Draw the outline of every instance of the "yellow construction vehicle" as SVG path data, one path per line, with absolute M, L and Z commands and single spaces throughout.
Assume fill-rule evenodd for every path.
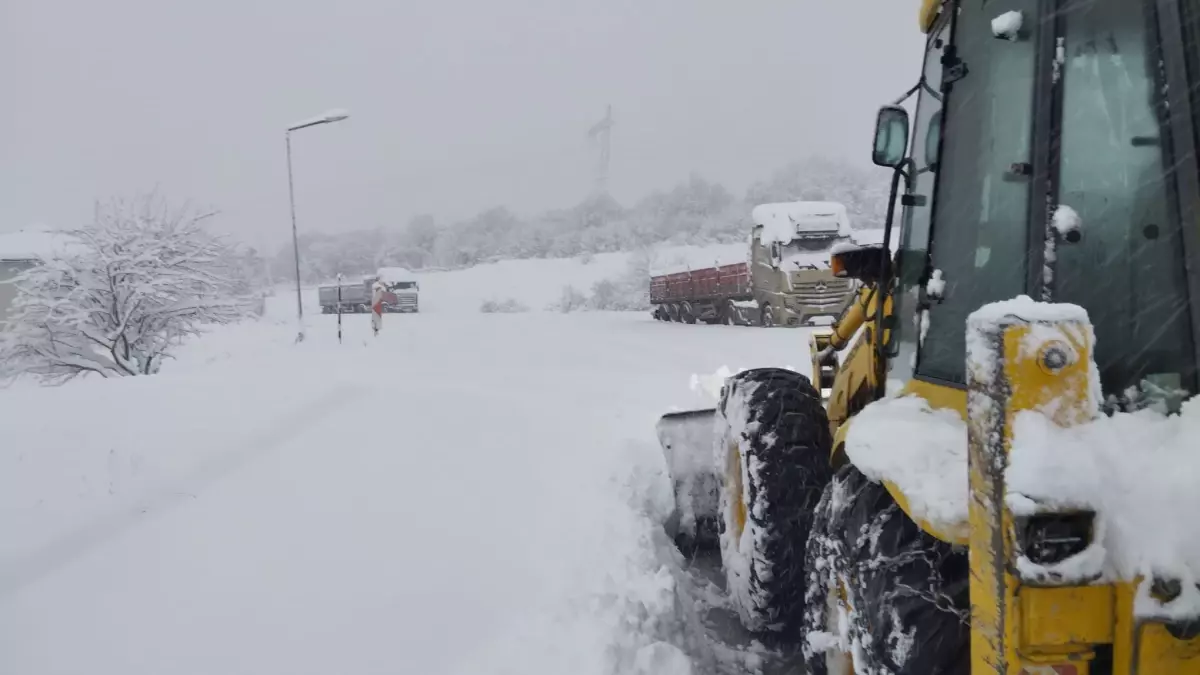
M 920 80 L 904 97 L 878 111 L 872 161 L 893 171 L 884 245 L 837 250 L 831 264 L 839 275 L 862 281 L 862 289 L 831 330 L 811 336 L 812 376 L 775 368 L 744 371 L 726 379 L 717 409 L 667 414 L 657 427 L 676 490 L 675 535 L 680 544 L 719 546 L 729 595 L 746 629 L 777 633 L 802 645 L 809 673 L 1069 675 L 1200 674 L 1200 603 L 1185 606 L 1178 598 L 1200 594 L 1200 579 L 1154 574 L 1122 577 L 1105 570 L 1098 513 L 1014 491 L 1009 466 L 1020 421 L 1037 414 L 1057 427 L 1083 427 L 1125 414 L 1176 415 L 1200 383 L 1200 0 L 922 0 L 918 24 L 928 40 Z M 908 411 L 894 439 L 875 433 L 873 452 L 886 460 L 887 442 L 896 444 L 895 463 L 865 461 L 854 445 L 882 410 Z M 903 467 L 901 446 L 920 451 L 924 442 L 962 460 Z M 936 510 L 922 494 L 922 480 L 935 485 L 958 507 Z M 1177 468 L 1146 466 L 1147 475 Z M 1194 520 L 1196 513 L 1161 515 Z

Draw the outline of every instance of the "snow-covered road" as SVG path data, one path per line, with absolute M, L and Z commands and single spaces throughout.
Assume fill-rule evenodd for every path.
M 660 525 L 671 504 L 652 425 L 661 412 L 709 403 L 687 387 L 690 375 L 718 369 L 805 363 L 807 331 L 659 324 L 642 314 L 433 314 L 385 317 L 385 333 L 372 340 L 365 315 L 346 317 L 346 343 L 337 345 L 332 317 L 315 317 L 307 342 L 294 346 L 290 326 L 268 320 L 220 330 L 185 349 L 179 361 L 158 377 L 73 383 L 58 389 L 0 389 L 0 672 L 27 675 L 438 673 L 700 673 L 753 656 L 707 645 L 685 596 L 690 582 Z

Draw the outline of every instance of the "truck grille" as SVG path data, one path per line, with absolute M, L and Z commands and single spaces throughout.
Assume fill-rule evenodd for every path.
M 827 280 L 794 282 L 791 295 L 796 303 L 812 307 L 827 309 L 837 308 L 844 302 L 847 295 L 853 290 L 852 281 L 848 279 L 831 279 Z
M 397 306 L 402 307 L 413 307 L 417 306 L 418 302 L 417 296 L 408 295 L 410 296 L 397 296 Z

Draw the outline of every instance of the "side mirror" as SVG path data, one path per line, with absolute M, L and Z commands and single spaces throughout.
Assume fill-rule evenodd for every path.
M 878 112 L 875 132 L 874 147 L 872 158 L 875 165 L 890 168 L 896 168 L 904 161 L 908 145 L 909 125 L 908 113 L 904 108 L 899 106 L 890 105 L 881 107 Z
M 881 245 L 859 246 L 848 244 L 834 250 L 831 254 L 830 263 L 831 270 L 836 278 L 851 278 L 869 284 L 879 281 L 880 271 L 884 269 L 884 265 L 890 263 L 888 251 Z

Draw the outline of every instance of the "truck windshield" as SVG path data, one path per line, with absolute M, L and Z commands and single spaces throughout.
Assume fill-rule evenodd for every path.
M 788 248 L 792 248 L 799 251 L 810 252 L 818 252 L 830 250 L 835 243 L 846 239 L 835 235 L 834 236 L 818 237 L 810 237 L 798 238 L 789 243 Z
M 416 288 L 416 282 L 399 282 L 391 285 L 392 290 L 403 290 L 412 289 Z
M 779 268 L 785 271 L 794 271 L 804 269 L 826 269 L 829 264 L 829 252 L 833 244 L 843 239 L 836 237 L 805 239 L 796 239 L 781 248 L 779 256 Z

